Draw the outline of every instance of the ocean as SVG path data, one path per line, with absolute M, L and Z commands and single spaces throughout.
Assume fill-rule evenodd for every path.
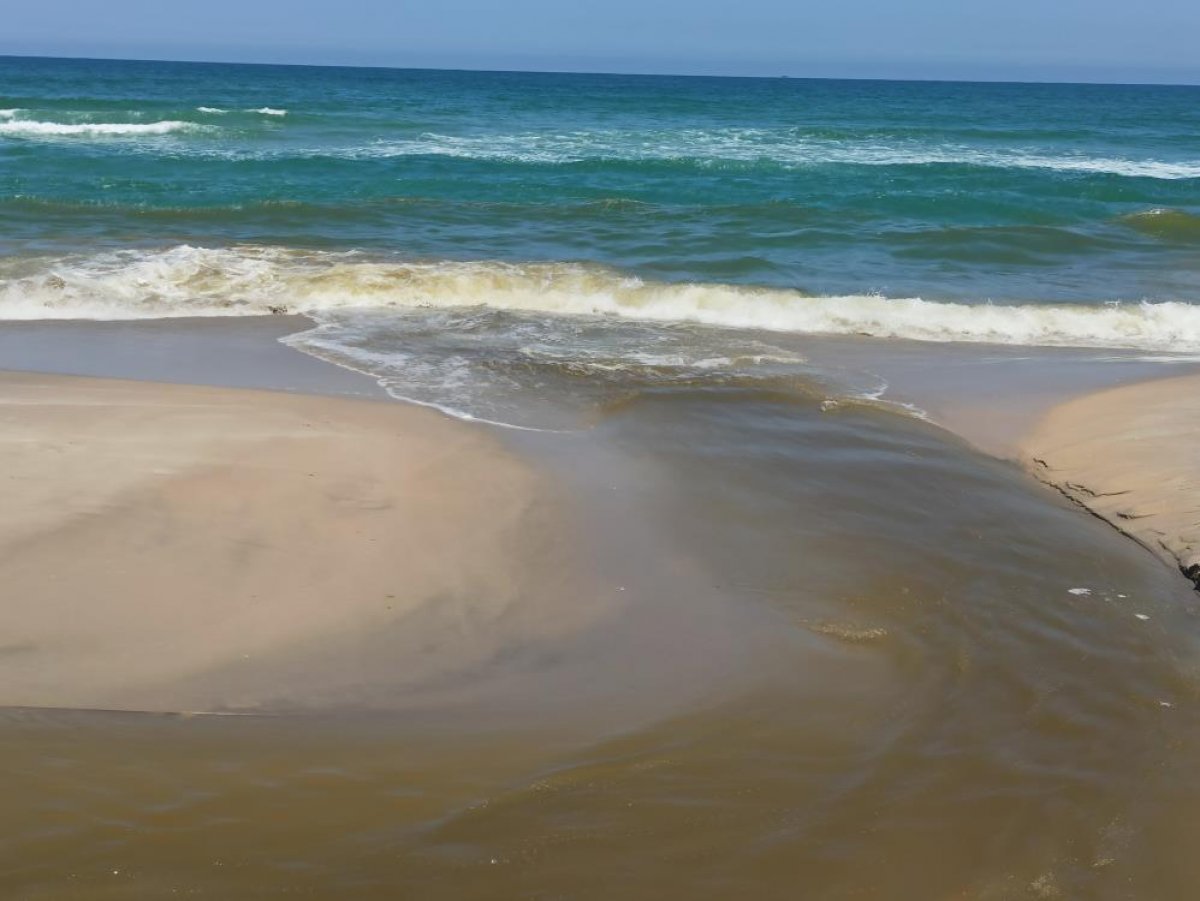
M 522 370 L 571 364 L 692 367 L 731 360 L 741 369 L 785 364 L 796 355 L 767 341 L 738 339 L 696 326 L 1028 345 L 1069 345 L 1194 352 L 1199 349 L 1200 235 L 1200 89 L 1183 87 L 924 83 L 449 72 L 22 59 L 0 62 L 0 318 L 111 318 L 299 312 L 314 316 L 321 328 L 298 344 L 389 381 L 396 394 L 481 418 L 528 420 L 504 395 L 526 383 Z M 580 317 L 596 317 L 626 334 L 578 336 Z M 423 353 L 430 332 L 449 345 Z M 474 352 L 486 339 L 490 354 L 481 364 Z
M 496 656 L 444 677 L 476 693 L 475 706 L 432 712 L 401 690 L 381 709 L 208 719 L 10 709 L 0 715 L 0 760 L 15 779 L 0 824 L 0 883 L 25 898 L 161 897 L 173 889 L 207 897 L 613 898 L 1190 898 L 1200 874 L 1189 843 L 1200 811 L 1197 595 L 1158 559 L 1001 460 L 941 428 L 952 409 L 1000 423 L 1007 402 L 1191 366 L 1200 354 L 1200 87 L 850 81 L 434 71 L 0 58 L 0 366 L 37 369 L 53 334 L 71 334 L 47 369 L 170 379 L 170 364 L 233 371 L 237 329 L 277 321 L 284 346 L 365 376 L 392 397 L 490 428 L 572 499 L 581 547 L 626 599 L 588 638 L 560 644 L 518 628 L 522 617 L 454 621 L 428 645 L 448 649 L 486 633 Z

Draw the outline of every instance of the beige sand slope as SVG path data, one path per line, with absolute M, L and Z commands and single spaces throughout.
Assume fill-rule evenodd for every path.
M 1173 564 L 1200 586 L 1200 376 L 1192 375 L 1139 383 L 1093 394 L 1066 403 L 1052 410 L 1023 441 L 1023 450 L 1034 473 Z
M 588 608 L 580 603 L 546 616 L 525 580 L 540 558 L 552 557 L 566 582 L 568 538 L 549 491 L 484 432 L 418 409 L 392 404 L 283 394 L 13 373 L 0 376 L 0 705 L 194 710 L 388 702 L 405 686 L 434 680 L 497 654 L 506 629 L 534 642 L 539 635 L 576 628 Z M 573 587 L 548 583 L 542 566 L 538 590 L 548 599 Z

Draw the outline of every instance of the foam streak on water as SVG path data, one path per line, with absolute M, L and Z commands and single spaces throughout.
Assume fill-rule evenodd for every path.
M 73 137 L 96 138 L 156 135 L 164 135 L 177 132 L 202 131 L 202 127 L 186 121 L 163 121 L 144 123 L 108 123 L 104 122 L 64 123 L 10 118 L 0 123 L 0 136 L 29 137 Z
M 1171 161 L 1098 156 L 1074 153 L 1051 155 L 1023 148 L 983 149 L 962 145 L 915 142 L 854 142 L 812 139 L 789 130 L 736 129 L 719 131 L 656 131 L 646 132 L 598 131 L 563 134 L 550 133 L 504 134 L 470 137 L 426 133 L 413 140 L 382 142 L 333 152 L 348 158 L 391 157 L 438 155 L 465 159 L 494 160 L 562 165 L 590 161 L 690 161 L 713 164 L 725 162 L 772 163 L 787 167 L 834 165 L 890 166 L 972 166 L 999 169 L 1038 169 L 1118 175 L 1137 178 L 1180 179 L 1200 178 L 1200 161 Z

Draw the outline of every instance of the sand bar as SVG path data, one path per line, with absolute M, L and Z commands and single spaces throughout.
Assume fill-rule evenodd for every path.
M 1178 568 L 1200 587 L 1200 376 L 1188 375 L 1134 384 L 1092 394 L 1065 403 L 1051 410 L 1021 443 L 1030 471 Z
M 17 373 L 0 374 L 0 627 L 0 705 L 175 710 L 218 710 L 390 703 L 408 687 L 490 658 L 513 629 L 529 639 L 578 627 L 586 604 L 547 617 L 526 577 L 547 554 L 565 583 L 571 570 L 562 546 L 569 541 L 549 491 L 485 432 L 400 404 L 265 392 Z M 541 579 L 539 591 L 547 598 L 571 588 Z

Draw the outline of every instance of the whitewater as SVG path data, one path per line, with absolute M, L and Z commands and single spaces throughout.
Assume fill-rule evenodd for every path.
M 595 316 L 664 323 L 685 322 L 714 327 L 800 333 L 1024 345 L 1130 348 L 1163 351 L 1200 351 L 1200 306 L 1180 302 L 1073 304 L 1029 304 L 957 303 L 873 295 L 807 296 L 798 291 L 725 284 L 654 282 L 599 266 L 566 263 L 428 262 L 374 260 L 353 252 L 321 252 L 259 247 L 207 248 L 183 245 L 156 251 L 121 251 L 76 258 L 6 260 L 0 267 L 0 318 L 12 320 L 53 319 L 127 319 L 291 313 L 318 314 L 325 311 L 476 307 L 562 316 Z

